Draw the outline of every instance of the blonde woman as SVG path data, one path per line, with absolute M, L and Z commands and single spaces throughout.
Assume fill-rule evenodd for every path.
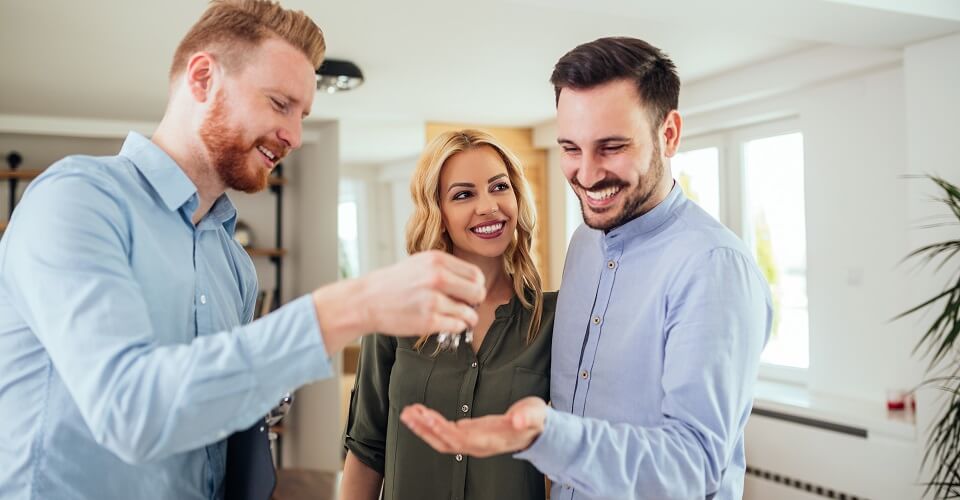
M 379 335 L 364 339 L 344 440 L 347 453 L 341 485 L 342 500 L 377 499 L 382 491 L 385 499 L 423 499 L 498 500 L 506 498 L 544 498 L 544 476 L 527 462 L 504 455 L 482 459 L 437 453 L 399 422 L 399 414 L 407 404 L 423 403 L 452 419 L 503 413 L 517 400 L 533 395 L 549 400 L 550 349 L 556 293 L 542 293 L 540 278 L 530 255 L 535 216 L 530 190 L 517 158 L 487 133 L 471 130 L 444 133 L 427 146 L 419 161 L 410 186 L 415 208 L 406 231 L 408 253 L 430 250 L 446 251 L 482 269 L 488 290 L 485 301 L 477 306 L 479 321 L 470 343 L 461 343 L 456 349 L 440 349 L 435 335 L 414 339 L 397 339 Z

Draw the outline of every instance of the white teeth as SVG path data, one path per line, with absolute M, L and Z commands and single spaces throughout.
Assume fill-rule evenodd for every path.
M 593 199 L 598 201 L 610 198 L 619 192 L 623 188 L 621 186 L 604 189 L 599 191 L 595 191 L 585 190 L 585 192 L 589 198 Z
M 259 146 L 256 148 L 271 160 L 275 160 L 276 156 L 270 151 L 264 147 L 263 146 Z
M 496 224 L 478 227 L 473 229 L 474 232 L 480 234 L 490 234 L 495 233 L 503 228 L 504 224 L 502 222 Z

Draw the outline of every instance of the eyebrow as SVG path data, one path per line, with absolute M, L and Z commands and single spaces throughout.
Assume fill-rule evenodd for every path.
M 595 144 L 600 145 L 611 143 L 619 142 L 623 142 L 627 143 L 631 142 L 631 138 L 623 136 L 606 136 L 598 139 L 594 141 Z M 578 146 L 575 142 L 569 139 L 562 138 L 558 138 L 557 143 L 562 146 L 565 145 Z
M 475 184 L 471 183 L 461 182 L 451 184 L 448 188 L 448 192 L 454 188 L 457 187 L 476 188 Z M 507 177 L 507 173 L 503 173 L 494 176 L 487 180 L 488 184 L 491 183 L 500 178 Z

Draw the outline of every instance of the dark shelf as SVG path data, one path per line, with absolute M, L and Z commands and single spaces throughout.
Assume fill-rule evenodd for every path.
M 8 180 L 12 179 L 21 180 L 30 180 L 35 178 L 43 172 L 43 169 L 7 169 L 3 170 L 0 170 L 0 180 Z
M 256 248 L 246 247 L 245 249 L 251 257 L 281 257 L 286 256 L 287 250 L 283 248 Z

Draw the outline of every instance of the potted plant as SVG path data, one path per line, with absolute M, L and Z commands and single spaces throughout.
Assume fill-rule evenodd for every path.
M 960 252 L 960 238 L 924 246 L 911 252 L 904 260 L 920 258 L 924 264 L 936 263 L 935 272 L 942 272 L 944 268 L 953 273 L 951 280 L 943 291 L 920 304 L 900 314 L 896 319 L 924 310 L 929 310 L 936 318 L 914 347 L 914 354 L 920 352 L 931 360 L 926 370 L 927 377 L 919 387 L 929 387 L 942 391 L 946 400 L 946 404 L 929 430 L 926 443 L 923 464 L 931 466 L 932 475 L 926 483 L 925 496 L 933 493 L 937 499 L 960 498 L 960 342 L 960 261 L 955 258 Z M 923 176 L 930 179 L 942 190 L 944 197 L 935 199 L 949 208 L 955 220 L 933 224 L 933 226 L 960 225 L 960 188 L 937 176 Z

